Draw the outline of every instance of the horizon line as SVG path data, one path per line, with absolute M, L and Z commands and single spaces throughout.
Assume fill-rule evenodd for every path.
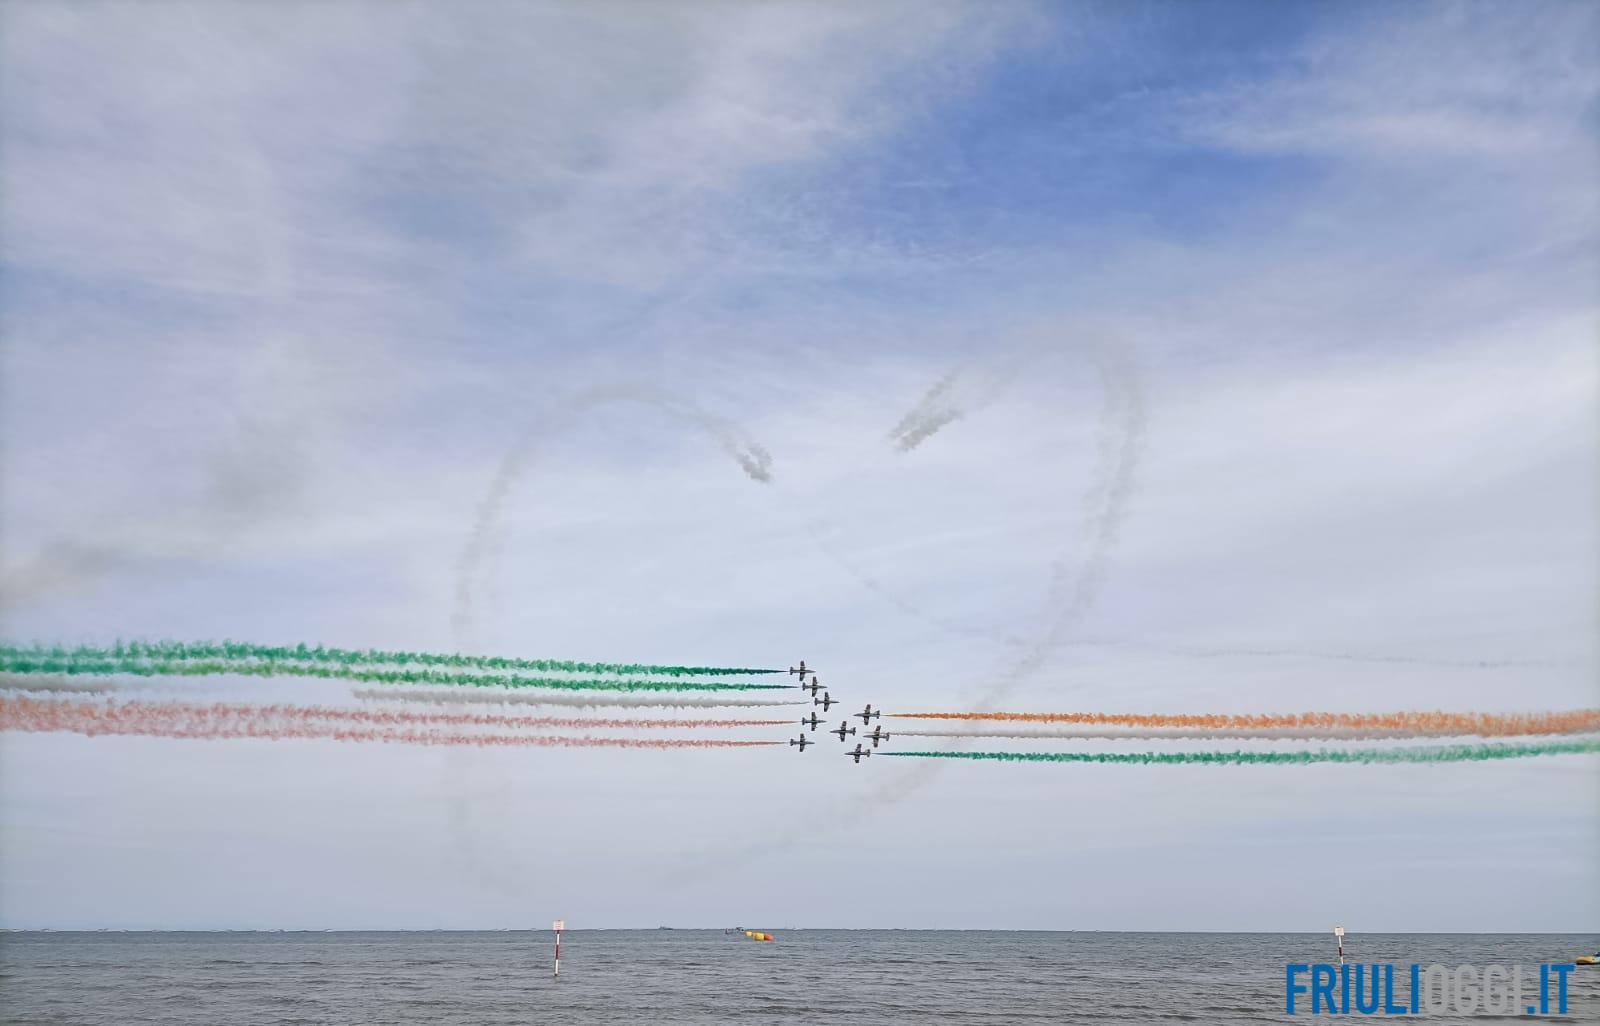
M 0 933 L 325 933 L 341 934 L 362 933 L 552 933 L 550 927 L 403 928 L 322 928 L 220 927 L 198 928 L 163 927 L 158 928 L 90 927 L 0 927 Z M 1333 927 L 1317 930 L 1175 929 L 1099 929 L 1003 927 L 876 927 L 768 926 L 762 929 L 794 931 L 869 932 L 944 932 L 1100 934 L 1190 934 L 1219 935 L 1228 934 L 1310 936 L 1332 935 Z M 1589 936 L 1600 931 L 1548 930 L 1377 930 L 1358 933 L 1347 929 L 1346 936 L 1495 936 L 1550 935 Z M 655 925 L 651 926 L 613 926 L 565 928 L 564 932 L 723 932 L 744 927 Z

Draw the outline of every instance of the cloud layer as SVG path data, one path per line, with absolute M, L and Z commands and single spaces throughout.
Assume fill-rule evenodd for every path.
M 1283 7 L 726 4 L 187 5 L 28 3 L 0 11 L 0 254 L 8 298 L 0 312 L 0 604 L 7 640 L 74 643 L 163 636 L 480 651 L 533 657 L 761 666 L 808 658 L 839 697 L 885 707 L 956 708 L 1003 685 L 1014 707 L 1192 711 L 1578 708 L 1595 705 L 1596 227 L 1594 12 L 1580 5 Z M 1136 779 L 1106 765 L 1013 775 L 1004 795 L 959 764 L 913 794 L 906 768 L 754 751 L 746 774 L 699 753 L 563 753 L 558 788 L 540 751 L 455 751 L 243 741 L 225 752 L 154 738 L 0 738 L 0 907 L 8 925 L 515 926 L 553 906 L 585 926 L 672 922 L 1295 929 L 1328 916 L 1310 895 L 1252 915 L 1212 903 L 1230 883 L 1301 895 L 1303 880 L 1338 872 L 1370 929 L 1580 929 L 1600 912 L 1593 760 L 1445 767 L 1172 768 Z M 822 820 L 885 789 L 909 797 L 871 813 L 871 832 L 818 830 L 749 864 L 728 856 L 791 828 L 799 801 Z M 1499 919 L 1464 921 L 1456 894 L 1488 873 L 1532 875 L 1550 884 Z M 1089 347 L 1111 337 L 1137 368 L 1138 476 L 1118 485 L 1104 468 L 1135 392 Z M 686 883 L 668 894 L 622 855 L 641 834 Z M 882 880 L 870 911 L 826 881 Z M 928 907 L 928 886 L 953 879 L 984 882 Z M 303 683 L 306 700 L 348 700 L 336 685 Z M 237 853 L 227 880 L 205 875 L 216 851 Z M 337 887 L 328 864 L 375 867 Z M 1092 601 L 1073 599 L 1077 572 L 1094 574 Z M 460 632 L 466 561 L 471 632 Z

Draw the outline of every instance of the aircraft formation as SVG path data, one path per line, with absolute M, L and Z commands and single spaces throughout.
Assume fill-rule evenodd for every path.
M 859 765 L 862 758 L 871 756 L 881 742 L 889 740 L 891 735 L 884 731 L 881 724 L 881 710 L 875 710 L 869 702 L 862 710 L 841 720 L 838 727 L 822 732 L 838 736 L 842 743 L 848 744 L 848 738 L 857 734 L 858 728 L 849 725 L 849 717 L 861 718 L 863 731 L 875 719 L 880 721 L 870 732 L 862 734 L 853 749 L 846 749 L 844 753 Z M 788 673 L 797 676 L 800 689 L 811 692 L 814 706 L 820 706 L 825 715 L 836 702 L 828 691 L 822 689 L 818 675 L 801 660 L 798 666 L 789 668 Z M 814 710 L 808 717 L 801 718 L 799 722 L 802 729 L 798 738 L 789 740 L 789 745 L 797 747 L 802 754 L 808 745 L 817 745 L 820 741 L 807 736 L 807 731 L 816 732 L 823 721 Z M 866 740 L 870 740 L 872 748 L 865 747 Z

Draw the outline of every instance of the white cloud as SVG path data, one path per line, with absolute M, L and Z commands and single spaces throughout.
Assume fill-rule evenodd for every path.
M 606 409 L 553 438 L 507 500 L 507 542 L 481 626 L 485 649 L 573 657 L 811 659 L 852 701 L 947 706 L 1007 663 L 1005 636 L 1036 630 L 1053 560 L 1078 557 L 1102 399 L 1091 368 L 1071 354 L 1032 362 L 913 454 L 896 454 L 886 434 L 953 364 L 997 359 L 1032 327 L 1071 343 L 1097 316 L 1133 340 L 1147 373 L 1150 431 L 1130 514 L 1093 613 L 1015 697 L 1018 704 L 1151 710 L 1565 704 L 1593 700 L 1594 293 L 1572 268 L 1594 259 L 1585 111 L 1595 92 L 1576 26 L 1541 21 L 1507 35 L 1444 16 L 1330 36 L 1251 90 L 1117 99 L 1154 145 L 1296 155 L 1316 164 L 1310 183 L 1237 206 L 1226 229 L 1186 234 L 1137 216 L 1106 228 L 1064 217 L 1033 251 L 978 231 L 960 251 L 999 253 L 982 274 L 927 277 L 930 260 L 830 238 L 826 189 L 873 162 L 876 147 L 1002 62 L 1032 13 L 995 25 L 991 7 L 712 6 L 7 6 L 0 171 L 7 271 L 73 283 L 65 298 L 4 310 L 6 572 L 54 550 L 109 553 L 115 570 L 7 609 L 7 634 L 65 640 L 143 634 L 447 648 L 456 564 L 477 504 L 506 446 L 566 394 L 644 379 L 739 423 L 774 454 L 773 486 L 754 485 L 714 442 L 643 409 Z M 242 837 L 257 842 L 238 916 L 390 915 L 460 910 L 452 926 L 500 922 L 520 879 L 555 879 L 591 921 L 728 913 L 726 879 L 668 896 L 620 853 L 642 831 L 676 859 L 726 850 L 791 823 L 766 774 L 710 758 L 661 763 L 300 746 L 193 747 L 70 738 L 7 739 L 5 907 L 158 916 L 144 884 L 181 882 Z M 1000 771 L 1007 780 L 957 774 L 885 811 L 878 847 L 803 845 L 726 878 L 751 884 L 817 861 L 854 874 L 904 852 L 952 844 L 995 880 L 1014 874 L 1036 895 L 1064 863 L 1193 921 L 1208 901 L 1191 879 L 1119 878 L 1119 866 L 1206 836 L 1216 845 L 1368 786 L 1382 810 L 1343 826 L 1380 844 L 1416 809 L 1460 798 L 1458 776 L 1212 776 L 1201 804 L 1185 776 Z M 1587 794 L 1557 766 L 1475 774 L 1475 793 L 1554 825 Z M 356 863 L 406 848 L 414 862 L 336 894 L 320 882 L 328 850 Z M 847 804 L 867 798 L 894 769 L 834 762 L 818 785 Z M 1310 845 L 1237 861 L 1274 882 L 1331 857 Z M 1428 665 L 1426 656 L 1550 657 L 1523 674 Z M 1581 915 L 1597 897 L 1581 880 L 1538 912 Z M 84 868 L 108 844 L 136 854 L 107 881 Z M 571 850 L 548 857 L 535 842 L 544 823 L 572 825 Z M 1315 652 L 1418 655 L 1417 664 L 1366 665 Z M 923 915 L 926 899 L 907 884 L 882 913 Z M 1041 855 L 1032 863 L 987 845 L 1003 830 Z M 1303 649 L 1280 657 L 1192 653 L 1191 647 Z M 816 883 L 818 920 L 857 914 Z M 392 801 L 398 777 L 428 782 L 403 810 Z M 74 907 L 61 866 L 97 881 Z M 808 533 L 816 522 L 856 569 L 839 565 Z M 925 293 L 865 288 L 893 271 Z M 1475 819 L 1465 813 L 1440 829 L 1469 844 Z M 1031 915 L 1025 900 L 996 883 L 996 903 Z M 1065 895 L 1050 910 L 1113 912 Z M 1408 881 L 1460 884 L 1431 865 Z
M 1581 114 L 1600 94 L 1600 75 L 1591 56 L 1596 23 L 1592 12 L 1579 4 L 1526 4 L 1517 19 L 1488 18 L 1469 13 L 1464 5 L 1389 11 L 1364 33 L 1316 36 L 1263 79 L 1193 96 L 1179 107 L 1187 135 L 1249 150 L 1338 154 L 1361 159 L 1404 160 L 1427 154 L 1530 160 L 1554 154 L 1595 157 Z

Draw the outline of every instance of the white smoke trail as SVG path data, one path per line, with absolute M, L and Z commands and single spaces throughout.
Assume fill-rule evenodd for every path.
M 11 692 L 75 694 L 106 694 L 126 690 L 114 682 L 89 680 L 59 676 L 6 675 L 0 677 L 0 691 Z
M 181 681 L 159 678 L 121 678 L 74 676 L 54 674 L 0 674 L 0 691 L 40 694 L 48 693 L 93 695 L 98 694 L 120 694 L 140 696 L 162 693 L 186 694 L 213 691 L 213 685 L 197 681 Z
M 654 696 L 563 694 L 537 694 L 486 689 L 451 689 L 439 690 L 423 688 L 385 687 L 381 688 L 353 688 L 350 693 L 361 701 L 416 703 L 439 705 L 511 705 L 580 708 L 688 708 L 703 709 L 726 708 L 767 708 L 809 706 L 808 702 L 787 700 L 677 696 Z

